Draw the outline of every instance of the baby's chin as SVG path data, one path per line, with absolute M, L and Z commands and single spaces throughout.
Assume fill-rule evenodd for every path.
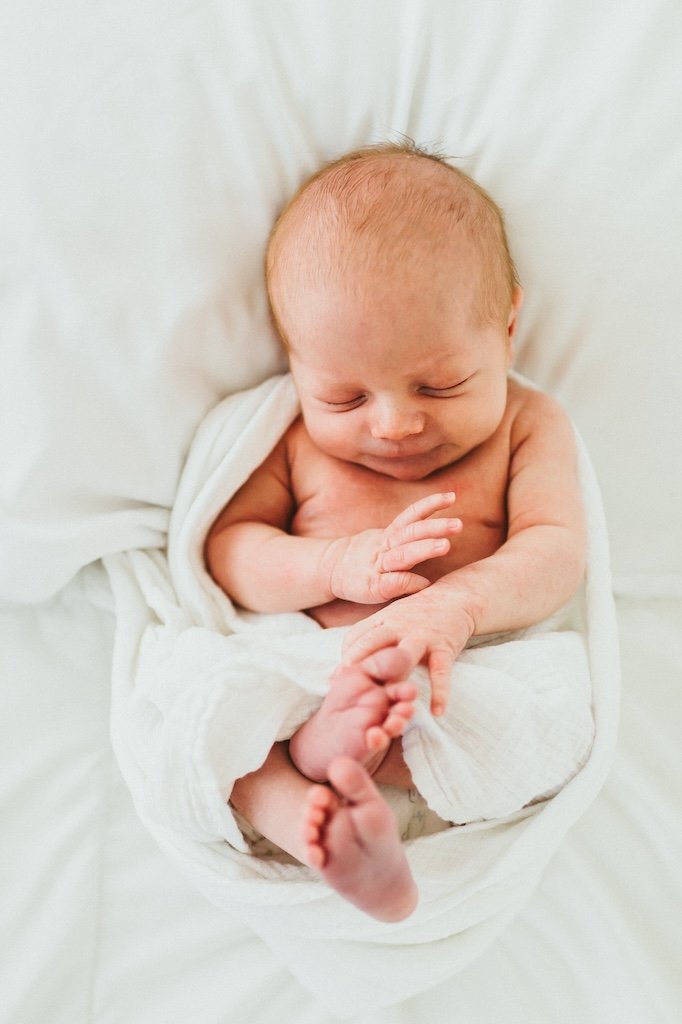
M 417 482 L 448 468 L 457 458 L 457 454 L 438 450 L 421 455 L 405 458 L 394 458 L 370 456 L 365 456 L 358 460 L 359 464 L 381 475 L 403 482 Z

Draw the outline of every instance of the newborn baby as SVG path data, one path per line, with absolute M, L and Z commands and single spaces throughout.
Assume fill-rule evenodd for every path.
M 407 676 L 419 662 L 429 670 L 432 714 L 446 714 L 455 661 L 471 638 L 525 627 L 541 621 L 566 603 L 583 579 L 585 535 L 571 422 L 555 401 L 508 378 L 521 296 L 499 209 L 486 193 L 463 173 L 411 146 L 384 145 L 354 152 L 328 165 L 306 182 L 281 213 L 270 236 L 266 262 L 268 295 L 300 399 L 302 413 L 217 519 L 206 542 L 206 561 L 213 578 L 240 606 L 262 612 L 304 610 L 324 627 L 350 625 L 340 666 L 319 709 L 286 744 L 276 744 L 262 768 L 236 783 L 230 800 L 260 832 L 317 870 L 345 897 L 380 920 L 397 920 L 412 912 L 417 897 L 394 821 L 374 782 L 409 788 L 413 783 L 401 752 L 401 736 L 413 712 L 417 689 Z

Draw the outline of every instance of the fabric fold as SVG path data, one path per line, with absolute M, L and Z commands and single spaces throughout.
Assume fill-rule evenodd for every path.
M 578 437 L 579 468 L 589 536 L 588 568 L 581 598 L 549 623 L 465 650 L 455 666 L 452 703 L 458 711 L 439 724 L 428 714 L 428 684 L 422 672 L 418 710 L 404 739 L 405 758 L 429 807 L 448 822 L 467 822 L 407 841 L 407 854 L 421 894 L 416 912 L 403 923 L 388 925 L 372 920 L 329 890 L 314 872 L 284 856 L 255 856 L 228 804 L 234 780 L 260 767 L 274 741 L 288 738 L 318 706 L 340 654 L 344 630 L 324 630 L 303 614 L 255 615 L 237 610 L 209 577 L 202 558 L 206 532 L 226 502 L 268 454 L 299 411 L 291 378 L 286 374 L 220 403 L 201 424 L 188 456 L 171 519 L 168 552 L 138 551 L 109 556 L 105 561 L 115 598 L 117 618 L 113 680 L 112 733 L 114 748 L 140 817 L 166 853 L 213 903 L 240 914 L 332 1012 L 344 1015 L 396 1002 L 461 969 L 487 945 L 525 901 L 564 834 L 591 802 L 606 778 L 615 745 L 619 682 L 617 642 L 608 563 L 608 547 L 599 493 L 587 453 Z

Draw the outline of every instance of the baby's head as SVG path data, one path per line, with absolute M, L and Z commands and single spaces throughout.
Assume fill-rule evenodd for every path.
M 405 421 L 398 430 L 367 422 L 366 428 L 376 437 L 430 435 L 435 445 L 444 431 L 430 421 L 444 420 L 444 411 L 428 413 L 424 395 L 450 397 L 452 386 L 472 377 L 474 362 L 483 354 L 498 381 L 497 393 L 504 386 L 521 294 L 507 242 L 501 211 L 487 194 L 463 172 L 409 144 L 386 144 L 357 150 L 329 164 L 306 181 L 282 211 L 271 232 L 266 255 L 266 281 L 274 322 L 286 347 L 307 423 L 315 425 L 321 408 L 343 411 L 362 393 L 365 406 L 386 411 L 392 402 L 391 416 Z M 425 424 L 418 430 L 405 424 L 411 418 Z M 488 398 L 497 409 L 500 400 L 489 392 Z M 480 384 L 482 366 L 475 370 Z
M 426 286 L 426 293 L 444 283 L 477 323 L 506 323 L 519 281 L 509 250 L 502 213 L 490 196 L 465 173 L 408 142 L 397 144 L 388 143 L 355 150 L 330 163 L 306 180 L 282 210 L 270 234 L 266 255 L 266 283 L 274 320 L 284 344 L 291 350 L 297 344 L 297 300 L 308 301 L 316 291 L 330 286 L 353 294 L 359 291 L 374 295 L 408 276 Z

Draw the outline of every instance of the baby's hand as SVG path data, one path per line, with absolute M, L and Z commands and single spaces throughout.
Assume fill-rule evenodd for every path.
M 449 507 L 456 498 L 453 492 L 430 495 L 415 502 L 406 509 L 385 529 L 370 529 L 350 537 L 332 541 L 324 564 L 329 566 L 329 587 L 332 597 L 363 604 L 381 604 L 403 596 L 417 593 L 430 585 L 430 580 L 409 571 L 417 564 L 432 558 L 444 556 L 450 549 L 450 537 L 462 531 L 462 522 L 458 519 L 442 518 L 430 519 L 430 515 L 437 510 Z
M 346 664 L 361 661 L 377 650 L 393 646 L 406 651 L 413 666 L 421 662 L 427 666 L 431 684 L 431 710 L 434 715 L 442 715 L 446 709 L 450 693 L 452 671 L 456 660 L 474 631 L 475 625 L 465 601 L 443 591 L 441 584 L 437 584 L 429 590 L 393 603 L 352 626 L 345 638 L 343 646 L 343 659 Z

